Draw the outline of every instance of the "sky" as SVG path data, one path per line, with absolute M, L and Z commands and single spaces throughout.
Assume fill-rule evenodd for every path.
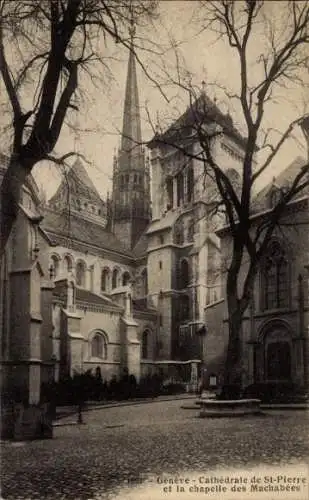
M 205 81 L 204 87 L 211 98 L 215 97 L 222 110 L 231 114 L 236 125 L 243 131 L 242 117 L 235 101 L 227 98 L 219 87 L 224 86 L 234 93 L 239 87 L 239 68 L 237 59 L 226 43 L 209 30 L 200 33 L 201 13 L 198 2 L 182 0 L 165 0 L 160 2 L 160 18 L 155 28 L 148 29 L 147 33 L 137 32 L 137 37 L 147 38 L 148 47 L 158 44 L 164 55 L 138 49 L 139 56 L 148 72 L 156 82 L 160 82 L 160 90 L 146 75 L 142 68 L 137 65 L 142 122 L 143 140 L 149 140 L 153 134 L 153 126 L 158 122 L 162 128 L 189 105 L 188 95 L 168 80 L 177 75 L 175 49 L 171 47 L 171 39 L 179 44 L 177 49 L 178 61 L 183 73 L 187 71 L 192 74 L 192 82 L 200 88 Z M 83 92 L 83 103 L 79 115 L 70 119 L 81 131 L 77 134 L 67 129 L 63 131 L 56 148 L 58 155 L 73 150 L 84 155 L 88 160 L 86 167 L 100 194 L 104 197 L 111 188 L 112 165 L 114 152 L 119 147 L 128 56 L 128 51 L 110 44 L 106 47 L 102 43 L 102 50 L 106 52 L 107 60 L 111 74 L 104 74 L 102 79 L 80 79 L 80 85 Z M 293 86 L 288 90 L 279 88 L 276 97 L 276 103 L 269 105 L 265 118 L 266 125 L 275 128 L 274 138 L 278 140 L 280 131 L 285 129 L 303 108 L 304 100 L 309 101 L 308 89 Z M 306 156 L 303 138 L 298 130 L 298 142 L 289 142 L 280 152 L 271 167 L 261 180 L 262 184 L 274 177 L 277 172 L 293 161 L 296 156 Z M 48 199 L 54 193 L 61 179 L 61 171 L 53 164 L 40 163 L 34 168 L 33 173 L 40 187 L 44 188 Z M 266 26 L 262 24 L 257 30 L 250 48 L 251 57 L 256 58 L 263 49 L 263 43 Z M 270 17 L 275 11 L 278 20 L 286 2 L 266 2 Z M 260 76 L 259 70 L 253 63 L 249 74 L 253 79 Z

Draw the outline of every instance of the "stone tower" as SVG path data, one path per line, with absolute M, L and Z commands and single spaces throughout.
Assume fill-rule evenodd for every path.
M 131 40 L 131 48 L 129 57 L 125 95 L 121 147 L 114 157 L 113 174 L 112 219 L 112 230 L 127 248 L 133 249 L 150 220 L 150 192 L 149 161 L 146 157 L 142 144 L 141 123 L 136 68 L 133 40 L 134 36 L 134 26 L 132 25 L 130 30 Z

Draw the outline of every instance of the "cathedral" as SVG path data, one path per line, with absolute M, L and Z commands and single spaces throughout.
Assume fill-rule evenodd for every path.
M 0 275 L 1 373 L 2 394 L 13 390 L 26 395 L 29 403 L 39 402 L 41 383 L 99 367 L 104 381 L 121 375 L 125 368 L 138 379 L 151 373 L 159 373 L 165 378 L 181 380 L 194 388 L 204 368 L 219 374 L 222 367 L 227 336 L 222 261 L 227 235 L 217 230 L 222 224 L 222 215 L 217 211 L 218 197 L 214 182 L 205 175 L 203 163 L 196 158 L 200 146 L 194 134 L 197 116 L 213 136 L 212 151 L 214 160 L 225 168 L 233 182 L 237 183 L 242 170 L 246 140 L 236 128 L 229 114 L 224 114 L 203 90 L 194 104 L 162 134 L 157 133 L 145 148 L 142 137 L 136 64 L 133 50 L 129 56 L 125 93 L 121 145 L 113 161 L 113 185 L 111 198 L 103 200 L 87 173 L 87 169 L 80 159 L 75 162 L 48 203 L 44 202 L 31 174 L 23 187 L 18 216 L 1 262 Z M 267 325 L 261 320 L 270 308 L 259 306 L 245 320 L 247 334 L 244 338 L 248 376 L 247 384 L 262 376 L 270 362 L 265 361 L 262 338 Z M 300 324 L 304 325 L 306 306 L 301 297 L 293 302 L 294 292 L 285 307 L 302 308 L 300 313 L 295 312 L 295 325 L 291 324 L 290 343 L 294 350 L 286 354 L 286 346 L 280 345 L 284 356 L 290 356 L 290 371 L 298 381 L 302 378 L 300 369 L 295 368 L 296 358 L 306 354 L 301 342 Z M 7 164 L 5 156 L 1 156 L 0 177 L 4 175 Z M 308 264 L 303 254 L 301 269 Z M 290 289 L 285 281 L 285 290 Z
M 48 203 L 43 202 L 32 175 L 23 188 L 19 215 L 9 241 L 1 264 L 2 384 L 4 391 L 11 386 L 28 394 L 30 403 L 39 401 L 41 382 L 99 368 L 105 381 L 122 374 L 124 368 L 137 378 L 153 373 L 195 384 L 203 363 L 203 348 L 206 332 L 204 312 L 207 305 L 221 301 L 220 242 L 214 230 L 219 221 L 212 213 L 214 202 L 214 186 L 203 180 L 203 165 L 164 143 L 165 137 L 185 143 L 193 151 L 199 145 L 189 137 L 194 123 L 190 108 L 162 136 L 156 135 L 146 149 L 143 145 L 135 56 L 132 50 L 129 55 L 124 104 L 121 146 L 113 161 L 113 186 L 111 199 L 102 200 L 80 159 L 75 162 Z M 242 163 L 245 141 L 234 125 L 230 116 L 225 114 L 202 92 L 197 104 L 207 105 L 207 127 L 220 127 L 221 135 L 214 145 L 216 158 L 225 162 L 227 168 L 237 176 Z M 0 164 L 4 174 L 6 164 L 4 156 Z

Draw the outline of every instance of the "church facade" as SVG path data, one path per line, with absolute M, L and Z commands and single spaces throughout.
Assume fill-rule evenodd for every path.
M 145 149 L 143 145 L 135 58 L 131 51 L 128 64 L 121 145 L 113 161 L 113 187 L 111 199 L 103 200 L 89 177 L 81 159 L 76 161 L 48 203 L 42 203 L 34 179 L 30 176 L 23 189 L 20 211 L 1 263 L 0 285 L 2 361 L 2 390 L 13 387 L 27 393 L 29 402 L 39 402 L 41 383 L 99 367 L 104 380 L 121 376 L 125 368 L 137 378 L 159 371 L 166 377 L 174 377 L 195 384 L 203 366 L 210 373 L 222 372 L 227 338 L 227 321 L 224 294 L 224 276 L 221 263 L 228 251 L 229 231 L 217 232 L 223 220 L 217 210 L 218 196 L 214 183 L 205 173 L 204 163 L 198 159 L 200 148 L 195 131 L 197 116 L 213 135 L 211 146 L 214 160 L 223 165 L 233 182 L 237 183 L 242 169 L 246 142 L 235 126 L 229 114 L 225 114 L 202 92 L 196 102 L 165 133 L 157 133 Z M 279 235 L 273 248 L 287 264 L 276 282 L 271 274 L 266 288 L 264 277 L 256 281 L 254 303 L 244 320 L 243 340 L 245 383 L 274 377 L 285 359 L 285 375 L 298 382 L 308 370 L 304 337 L 308 323 L 308 293 L 305 288 L 308 281 L 308 252 L 294 245 L 295 237 L 288 232 L 282 247 Z M 268 216 L 265 207 L 257 207 L 256 216 Z M 297 208 L 297 214 L 308 208 L 304 199 Z M 262 199 L 271 200 L 270 191 Z M 270 267 L 277 265 L 273 255 Z M 5 158 L 0 166 L 5 173 Z
M 309 288 L 308 217 L 309 203 L 308 188 L 304 188 L 295 199 L 289 203 L 270 241 L 265 255 L 260 263 L 253 290 L 253 300 L 244 315 L 241 335 L 242 363 L 242 386 L 261 383 L 284 384 L 302 390 L 308 390 L 308 382 L 309 360 L 308 356 L 309 338 Z M 223 372 L 228 339 L 228 318 L 224 283 L 219 303 L 209 304 L 205 310 L 205 321 L 208 326 L 208 335 L 205 339 L 203 358 L 210 371 L 220 376 Z M 252 205 L 252 233 L 268 217 L 284 191 L 300 171 L 306 160 L 298 157 L 294 162 L 283 170 L 277 177 L 258 194 Z M 229 227 L 218 230 L 221 241 L 221 254 L 223 262 L 228 261 L 232 242 Z M 242 264 L 240 282 L 245 279 L 246 265 Z

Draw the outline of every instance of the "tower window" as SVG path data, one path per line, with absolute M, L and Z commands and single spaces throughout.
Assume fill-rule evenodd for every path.
M 101 291 L 107 291 L 109 282 L 109 276 L 110 272 L 109 269 L 106 268 L 102 270 L 101 275 Z
M 169 209 L 173 207 L 173 180 L 170 176 L 166 181 L 166 187 L 168 203 L 168 207 L 167 208 Z
M 126 271 L 123 275 L 122 280 L 122 284 L 123 286 L 127 286 L 130 282 L 131 277 L 130 276 L 129 272 Z
M 112 289 L 117 288 L 118 284 L 118 276 L 119 274 L 118 269 L 114 269 L 113 271 L 112 278 Z
M 53 272 L 54 278 L 57 278 L 59 274 L 60 262 L 59 258 L 56 256 L 52 256 L 51 259 L 51 265 Z
M 162 261 L 159 261 L 159 269 L 162 270 Z
M 178 271 L 178 288 L 181 289 L 187 288 L 189 284 L 189 265 L 187 260 L 186 259 L 182 259 L 179 264 Z
M 289 278 L 288 263 L 284 252 L 280 245 L 276 242 L 273 242 L 269 249 L 263 265 L 263 280 L 264 284 L 263 289 L 264 307 L 266 310 L 284 308 L 289 306 Z
M 183 204 L 184 194 L 184 184 L 183 175 L 181 171 L 177 176 L 176 178 L 177 180 L 177 206 L 181 206 Z
M 194 190 L 194 174 L 192 166 L 190 166 L 187 173 L 187 198 L 188 202 L 191 202 L 193 200 Z
M 76 282 L 77 286 L 85 287 L 86 275 L 86 266 L 84 262 L 78 262 L 77 266 L 76 267 Z
M 149 331 L 147 330 L 145 330 L 142 335 L 142 359 L 148 359 L 149 355 Z

